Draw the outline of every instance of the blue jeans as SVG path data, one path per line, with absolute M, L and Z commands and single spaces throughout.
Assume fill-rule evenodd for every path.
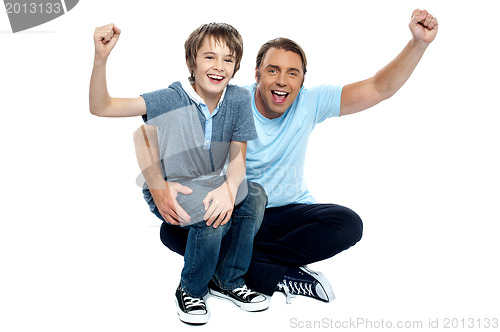
M 221 289 L 233 289 L 245 284 L 243 277 L 247 272 L 252 256 L 253 240 L 259 229 L 267 202 L 267 198 L 261 186 L 248 182 L 249 190 L 247 198 L 235 207 L 230 221 L 226 224 L 215 229 L 211 226 L 207 226 L 204 222 L 195 223 L 184 228 L 171 225 L 165 222 L 162 225 L 162 231 L 167 228 L 183 233 L 187 231 L 187 240 L 185 244 L 185 249 L 182 253 L 184 257 L 184 265 L 181 275 L 181 284 L 187 294 L 193 297 L 200 297 L 205 295 L 208 290 L 207 285 L 212 278 Z M 153 212 L 157 217 L 164 221 L 156 208 Z

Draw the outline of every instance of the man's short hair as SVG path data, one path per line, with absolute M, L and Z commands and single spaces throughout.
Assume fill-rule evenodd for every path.
M 196 59 L 197 53 L 202 44 L 205 37 L 210 37 L 214 38 L 215 42 L 223 43 L 228 47 L 235 59 L 235 66 L 233 76 L 240 69 L 240 64 L 243 54 L 243 41 L 241 36 L 237 30 L 229 24 L 223 23 L 210 23 L 202 25 L 192 32 L 184 44 L 185 48 L 185 56 L 189 69 L 191 70 L 196 67 Z
M 264 44 L 260 49 L 257 55 L 256 62 L 256 68 L 260 68 L 264 57 L 267 52 L 270 48 L 282 49 L 286 51 L 290 51 L 295 53 L 301 56 L 303 73 L 305 74 L 307 71 L 306 66 L 307 68 L 307 61 L 305 53 L 301 47 L 295 42 L 289 39 L 285 38 L 277 38 L 269 41 Z

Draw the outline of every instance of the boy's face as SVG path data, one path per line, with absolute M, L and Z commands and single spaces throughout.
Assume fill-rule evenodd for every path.
M 216 42 L 212 37 L 206 37 L 198 51 L 195 61 L 196 68 L 192 68 L 195 76 L 195 83 L 194 88 L 197 93 L 201 97 L 207 102 L 215 100 L 218 101 L 223 91 L 233 76 L 235 65 L 235 58 L 225 43 Z

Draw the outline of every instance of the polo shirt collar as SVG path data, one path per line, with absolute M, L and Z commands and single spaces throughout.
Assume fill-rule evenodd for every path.
M 182 87 L 191 100 L 197 104 L 199 106 L 201 105 L 199 104 L 206 105 L 205 101 L 198 95 L 191 84 L 189 78 L 182 81 L 181 82 Z M 219 108 L 221 104 L 224 99 L 227 86 L 224 89 L 222 94 L 217 105 L 217 108 Z

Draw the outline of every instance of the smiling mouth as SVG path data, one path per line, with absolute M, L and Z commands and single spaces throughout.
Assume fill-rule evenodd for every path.
M 213 74 L 210 74 L 206 76 L 212 81 L 216 83 L 221 82 L 226 77 L 222 76 Z
M 276 90 L 272 90 L 271 93 L 273 97 L 273 101 L 276 103 L 284 103 L 289 93 L 282 91 Z

